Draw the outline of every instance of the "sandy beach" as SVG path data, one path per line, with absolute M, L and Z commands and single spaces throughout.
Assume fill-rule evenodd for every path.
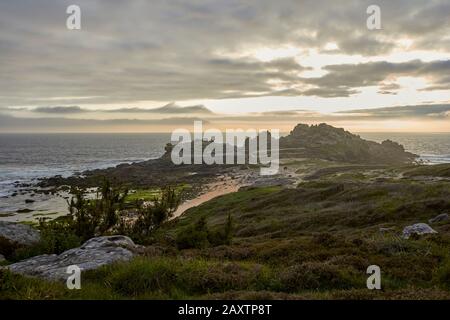
M 238 181 L 229 177 L 225 177 L 224 180 L 215 182 L 210 184 L 206 185 L 204 191 L 200 195 L 193 199 L 185 201 L 180 205 L 171 218 L 174 219 L 180 216 L 185 213 L 189 209 L 201 205 L 201 204 L 219 196 L 238 191 L 243 185 Z

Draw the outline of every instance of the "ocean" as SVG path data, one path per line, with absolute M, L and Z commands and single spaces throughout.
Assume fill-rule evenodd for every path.
M 450 163 L 450 133 L 360 133 L 361 138 L 378 142 L 381 142 L 388 139 L 402 144 L 405 148 L 405 150 L 411 152 L 420 156 L 420 159 L 429 164 Z
M 0 134 L 0 197 L 4 196 L 13 191 L 14 182 L 33 183 L 39 178 L 57 175 L 68 176 L 74 173 L 90 169 L 106 168 L 122 163 L 131 163 L 160 157 L 163 153 L 165 144 L 170 141 L 170 133 L 148 133 L 144 134 Z M 450 163 L 450 134 L 439 133 L 433 134 L 387 133 L 360 133 L 361 138 L 379 142 L 388 139 L 404 144 L 406 150 L 420 155 L 423 160 L 428 163 Z
M 131 163 L 160 157 L 163 153 L 165 144 L 170 141 L 170 133 L 149 134 L 0 134 L 0 214 L 7 212 L 14 212 L 23 205 L 24 197 L 9 197 L 17 190 L 14 183 L 36 183 L 39 178 L 59 175 L 68 176 L 76 172 L 92 169 L 111 167 L 121 163 Z M 426 163 L 450 163 L 450 134 L 373 133 L 361 133 L 360 136 L 365 139 L 380 142 L 386 139 L 396 141 L 404 145 L 406 150 L 420 155 Z M 66 207 L 65 200 L 54 204 L 55 198 L 48 197 L 26 207 L 38 211 L 48 212 L 48 208 Z
M 32 134 L 0 134 L 0 197 L 7 195 L 14 191 L 14 184 L 17 180 L 21 183 L 34 183 L 39 178 L 59 175 L 66 176 L 90 169 L 99 169 L 113 166 L 123 163 L 131 163 L 160 157 L 163 153 L 165 144 L 170 140 L 170 134 L 166 133 L 159 134 Z

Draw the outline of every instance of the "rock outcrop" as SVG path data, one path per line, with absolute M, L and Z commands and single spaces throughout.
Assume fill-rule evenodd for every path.
M 27 225 L 18 223 L 0 221 L 0 237 L 6 239 L 12 243 L 17 244 L 23 246 L 27 246 L 32 245 L 40 241 L 40 235 L 39 231 Z
M 286 158 L 314 158 L 351 163 L 372 164 L 394 164 L 409 163 L 418 157 L 416 155 L 405 151 L 403 146 L 395 142 L 388 140 L 379 143 L 365 140 L 341 128 L 336 128 L 323 123 L 322 124 L 309 126 L 305 124 L 299 124 L 292 130 L 288 136 L 280 138 L 280 156 Z
M 72 265 L 76 265 L 83 271 L 96 269 L 104 265 L 107 265 L 119 261 L 128 261 L 134 256 L 138 247 L 133 242 L 131 239 L 125 236 L 104 236 L 90 239 L 80 247 L 68 250 L 59 255 L 40 255 L 8 266 L 8 269 L 13 272 L 29 276 L 39 277 L 49 280 L 66 280 L 69 275 L 66 272 L 68 267 Z
M 428 234 L 438 233 L 427 224 L 425 223 L 418 223 L 413 225 L 405 227 L 403 230 L 403 238 L 408 239 L 409 239 L 411 235 L 415 234 L 419 235 Z
M 432 223 L 436 223 L 448 220 L 449 219 L 449 215 L 445 213 L 441 214 L 431 219 L 429 219 L 429 223 L 432 224 Z

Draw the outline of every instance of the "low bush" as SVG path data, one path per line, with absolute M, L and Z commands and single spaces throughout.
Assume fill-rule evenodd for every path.
M 6 259 L 10 259 L 11 257 L 20 246 L 16 243 L 12 242 L 9 240 L 5 238 L 0 236 L 0 252 Z
M 202 216 L 196 223 L 183 228 L 177 235 L 176 238 L 177 247 L 180 249 L 196 248 L 201 249 L 209 246 L 208 233 L 208 229 L 206 223 L 206 219 Z
M 157 259 L 151 260 L 141 259 L 137 259 L 132 262 L 133 263 L 118 265 L 116 270 L 109 269 L 110 272 L 106 278 L 112 289 L 122 295 L 129 296 L 136 296 L 153 291 L 160 291 L 169 292 L 176 283 L 177 271 L 179 266 L 169 259 Z
M 85 281 L 96 282 L 102 279 L 117 295 L 131 297 L 153 296 L 157 294 L 172 298 L 194 296 L 217 292 L 224 292 L 230 290 L 262 290 L 274 287 L 272 272 L 266 267 L 252 263 L 217 262 L 200 259 L 184 259 L 178 258 L 156 257 L 149 259 L 140 257 L 128 263 L 122 263 L 104 267 L 98 270 L 90 272 L 84 277 Z
M 434 280 L 434 282 L 444 289 L 450 291 L 450 260 L 444 263 L 440 268 L 438 268 L 433 276 Z
M 145 243 L 146 241 L 153 232 L 162 226 L 173 214 L 177 208 L 180 202 L 181 196 L 176 190 L 177 189 L 170 187 L 163 188 L 159 197 L 155 197 L 150 204 L 137 203 L 137 216 L 135 220 L 130 222 L 122 219 L 117 229 L 123 233 L 127 234 L 137 242 Z
M 39 300 L 48 299 L 60 299 L 64 297 L 65 291 L 65 286 L 61 283 L 48 282 L 40 279 L 26 277 L 16 274 L 14 274 L 7 270 L 0 270 L 0 300 L 9 299 L 28 299 Z
M 282 271 L 279 276 L 279 280 L 281 286 L 280 291 L 297 292 L 308 290 L 346 289 L 350 289 L 354 287 L 361 287 L 362 282 L 362 277 L 358 278 L 354 272 L 348 268 L 346 269 L 338 266 L 325 263 L 313 262 L 309 262 L 289 267 Z
M 182 230 L 177 233 L 176 242 L 179 249 L 184 249 L 193 248 L 202 249 L 211 246 L 230 245 L 232 240 L 233 227 L 233 223 L 231 215 L 228 215 L 226 223 L 223 230 L 212 230 L 208 228 L 205 216 L 200 217 L 198 221 L 191 225 L 186 226 Z
M 47 222 L 42 220 L 39 227 L 41 231 L 41 240 L 40 245 L 43 252 L 48 253 L 54 253 L 59 254 L 69 249 L 77 247 L 82 244 L 82 239 L 77 235 L 75 233 L 70 224 L 64 219 L 58 219 Z

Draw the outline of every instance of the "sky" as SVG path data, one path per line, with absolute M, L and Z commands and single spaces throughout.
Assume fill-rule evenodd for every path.
M 327 123 L 356 132 L 450 132 L 450 0 L 344 0 L 338 1 L 310 0 L 127 0 L 0 0 L 0 132 L 159 132 L 192 127 L 194 120 L 203 120 L 205 127 L 224 128 L 258 128 L 288 130 L 298 123 Z M 81 8 L 81 30 L 68 30 L 66 8 L 74 3 Z M 381 9 L 381 30 L 369 30 L 367 7 L 374 4 Z

